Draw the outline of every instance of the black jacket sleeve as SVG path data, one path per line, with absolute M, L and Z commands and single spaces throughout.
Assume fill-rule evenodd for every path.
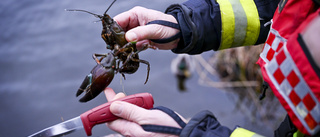
M 180 135 L 182 137 L 228 137 L 231 135 L 232 131 L 228 128 L 221 125 L 210 111 L 202 111 L 193 117 L 183 129 Z
M 189 0 L 181 4 L 174 4 L 167 8 L 166 13 L 174 16 L 177 20 L 180 26 L 181 31 L 182 35 L 178 44 L 177 48 L 171 50 L 175 53 L 179 53 L 198 54 L 210 50 L 218 50 L 220 45 L 221 37 L 221 17 L 219 4 L 214 0 Z M 254 0 L 257 7 L 260 19 L 260 32 L 259 37 L 256 44 L 263 43 L 265 40 L 269 31 L 269 26 L 264 26 L 264 24 L 272 19 L 275 10 L 279 1 L 280 0 Z

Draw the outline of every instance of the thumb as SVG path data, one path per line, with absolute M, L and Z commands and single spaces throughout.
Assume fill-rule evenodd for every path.
M 115 115 L 122 118 L 139 124 L 144 124 L 140 122 L 145 118 L 145 117 L 148 113 L 149 112 L 145 109 L 129 103 L 121 101 L 116 101 L 112 103 L 110 107 L 110 111 Z
M 131 42 L 135 41 L 135 42 L 148 39 L 160 39 L 169 37 L 174 35 L 179 32 L 179 30 L 165 26 L 160 25 L 156 24 L 148 24 L 150 25 L 139 26 L 132 29 L 128 31 L 127 32 L 125 38 L 126 36 L 127 41 Z
M 156 29 L 152 27 L 149 26 L 151 25 L 147 25 L 143 26 L 139 26 L 132 29 L 128 31 L 127 30 L 126 37 L 127 41 L 131 42 L 134 41 L 139 41 L 147 39 L 152 39 L 157 36 L 155 35 Z

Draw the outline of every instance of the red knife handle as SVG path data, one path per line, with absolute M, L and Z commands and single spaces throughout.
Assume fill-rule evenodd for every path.
M 112 121 L 117 119 L 120 118 L 114 115 L 110 112 L 110 106 L 112 102 L 117 101 L 124 101 L 144 108 L 149 109 L 153 108 L 153 105 L 154 103 L 152 95 L 149 93 L 139 93 L 137 94 L 131 95 L 112 101 L 106 103 L 96 107 L 80 115 L 83 125 L 84 128 L 88 136 L 91 136 L 92 134 L 92 129 L 95 125 L 104 123 Z

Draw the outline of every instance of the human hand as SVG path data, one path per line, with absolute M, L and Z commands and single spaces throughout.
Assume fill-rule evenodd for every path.
M 127 31 L 125 36 L 127 41 L 132 42 L 137 42 L 137 48 L 140 48 L 142 45 L 147 43 L 160 49 L 164 49 L 166 50 L 176 48 L 179 41 L 179 39 L 173 41 L 168 43 L 162 44 L 155 43 L 150 41 L 149 39 L 162 39 L 170 37 L 178 33 L 180 30 L 165 26 L 156 24 L 152 24 L 146 25 L 148 22 L 156 20 L 161 20 L 168 21 L 173 23 L 177 23 L 177 20 L 171 15 L 162 13 L 162 12 L 141 7 L 135 7 L 130 10 L 122 13 L 118 15 L 113 18 L 125 31 Z
M 122 118 L 123 119 L 118 119 L 107 123 L 107 126 L 111 129 L 125 136 L 137 136 L 142 137 L 147 136 L 147 137 L 151 136 L 155 137 L 164 136 L 174 136 L 176 135 L 171 135 L 159 133 L 148 132 L 143 130 L 143 128 L 139 125 L 145 125 L 147 124 L 152 125 L 156 125 L 169 126 L 174 127 L 181 128 L 172 118 L 165 113 L 161 111 L 157 110 L 148 110 L 129 103 L 121 101 L 116 101 L 112 103 L 110 107 L 110 111 L 115 115 Z M 115 93 L 111 88 L 107 88 L 104 90 L 107 100 L 110 101 L 124 97 L 125 97 L 125 94 L 121 93 L 115 94 Z M 182 118 L 185 121 L 184 119 Z

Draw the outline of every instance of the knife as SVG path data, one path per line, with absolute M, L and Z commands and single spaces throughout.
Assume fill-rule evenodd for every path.
M 153 108 L 154 101 L 152 95 L 149 93 L 139 93 L 137 94 L 131 95 L 112 101 L 106 103 L 96 107 L 84 113 L 79 116 L 50 127 L 42 130 L 36 133 L 29 136 L 27 137 L 45 137 L 60 136 L 68 134 L 79 129 L 84 129 L 88 137 L 92 135 L 92 129 L 95 125 L 104 123 L 112 121 L 117 119 L 120 118 L 114 115 L 110 112 L 110 106 L 112 102 L 117 101 L 124 101 L 144 108 L 149 109 Z

